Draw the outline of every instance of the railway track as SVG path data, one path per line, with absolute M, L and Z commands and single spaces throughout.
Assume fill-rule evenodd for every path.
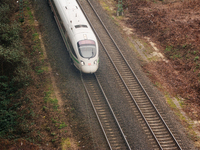
M 182 149 L 162 117 L 157 109 L 140 82 L 132 69 L 115 42 L 103 23 L 90 2 L 88 1 L 80 1 L 80 5 L 88 18 L 102 46 L 106 53 L 110 63 L 109 65 L 113 67 L 115 71 L 115 75 L 116 81 L 119 84 L 126 99 L 130 104 L 130 106 L 133 105 L 134 109 L 137 113 L 138 119 L 142 121 L 144 127 L 145 123 L 145 132 L 151 142 L 153 149 L 171 149 L 169 150 L 178 149 Z M 83 77 L 83 82 L 88 82 L 85 87 L 86 87 L 87 91 L 94 91 L 88 94 L 91 99 L 99 99 L 99 96 L 95 97 L 95 91 L 97 87 L 91 84 L 96 80 L 88 81 L 93 79 Z M 99 107 L 97 110 L 104 111 L 104 104 L 98 103 Z M 102 78 L 97 72 L 95 76 L 99 78 L 99 82 L 101 82 Z M 118 122 L 117 124 L 120 124 L 117 120 L 119 118 L 115 116 L 114 118 L 117 119 L 112 122 Z M 124 130 L 122 125 L 118 130 Z M 105 133 L 105 137 L 110 134 Z M 127 138 L 127 142 L 128 141 L 132 140 Z M 113 126 L 114 130 L 117 128 Z M 118 142 L 117 139 L 114 143 Z M 98 102 L 94 102 L 95 104 Z M 126 146 L 129 144 L 125 144 Z M 111 107 L 113 106 L 108 105 Z M 124 145 L 120 144 L 118 145 Z M 120 121 L 120 116 L 119 119 Z M 125 139 L 126 142 L 126 138 Z
M 112 109 L 106 96 L 102 88 L 98 79 L 95 74 L 91 75 L 90 75 L 87 74 L 82 76 L 82 80 L 84 84 L 84 86 L 88 95 L 94 111 L 99 122 L 99 126 L 100 125 L 108 144 L 109 148 L 114 150 L 115 149 L 123 149 L 123 150 L 127 149 L 131 149 L 127 140 Z

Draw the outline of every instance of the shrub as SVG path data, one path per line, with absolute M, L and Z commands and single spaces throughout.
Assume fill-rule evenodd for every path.
M 20 88 L 13 80 L 9 80 L 9 78 L 5 76 L 0 76 L 0 97 L 0 123 L 1 121 L 0 128 L 0 136 L 4 136 L 7 132 L 8 135 L 9 131 L 11 133 L 15 131 L 18 124 L 17 122 L 18 116 L 16 112 L 17 108 L 19 107 L 20 103 L 12 103 L 16 100 L 15 99 L 19 98 L 18 88 Z
M 6 5 L 1 5 L 0 8 L 0 15 L 1 13 L 0 18 L 0 22 L 3 23 L 9 23 L 9 21 L 8 17 L 7 17 L 10 11 L 10 8 L 8 4 L 4 4 Z
M 16 22 L 14 22 L 14 23 L 10 25 L 5 23 L 0 23 L 0 45 L 4 46 L 5 47 L 11 46 L 13 45 L 17 46 L 19 43 L 20 38 L 19 34 L 21 29 L 20 30 L 20 25 Z
M 11 137 L 15 137 L 27 129 L 22 129 L 22 125 L 25 120 L 23 119 L 25 118 L 23 113 L 18 113 L 19 109 L 24 102 L 24 100 L 22 97 L 22 90 L 29 82 L 29 76 L 28 78 L 29 70 L 29 61 L 24 54 L 25 49 L 22 45 L 22 41 L 20 35 L 21 27 L 19 23 L 15 22 L 11 23 L 9 19 L 12 15 L 14 10 L 15 10 L 13 2 L 17 3 L 12 0 L 0 0 L 0 58 L 0 98 L 0 137 L 7 138 Z

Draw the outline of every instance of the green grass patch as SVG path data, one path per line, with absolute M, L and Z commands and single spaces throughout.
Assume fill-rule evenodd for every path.
M 64 150 L 65 149 L 69 149 L 71 147 L 71 143 L 69 138 L 65 139 L 62 139 L 62 149 Z
M 53 109 L 58 111 L 58 106 L 59 108 L 58 101 L 56 98 L 52 98 L 51 96 L 52 92 L 50 91 L 48 91 L 43 93 L 45 93 L 45 95 L 44 99 L 45 103 L 49 103 L 53 105 Z
M 63 128 L 68 126 L 66 125 L 64 121 L 63 123 L 61 123 L 58 129 L 62 129 Z
M 30 25 L 31 24 L 35 23 L 34 22 L 34 18 L 32 13 L 30 9 L 27 13 L 28 13 Z
M 199 60 L 199 56 L 197 56 L 194 58 L 194 62 L 195 61 Z
M 31 35 L 35 38 L 33 39 L 39 39 L 39 34 L 36 32 L 33 34 Z
M 51 135 L 54 136 L 57 134 L 54 132 L 52 132 Z
M 178 101 L 181 108 L 185 107 L 184 106 L 184 101 L 177 97 L 176 98 Z
M 54 123 L 60 123 L 58 121 L 53 118 L 51 118 L 53 124 Z
M 183 122 L 185 126 L 186 126 L 189 131 L 192 130 L 193 130 L 193 125 L 189 123 L 189 122 L 186 118 L 179 110 L 173 101 L 168 94 L 165 95 L 167 102 L 171 108 L 175 110 L 174 112 L 178 118 L 179 118 L 181 122 Z M 183 107 L 183 101 L 178 98 L 176 98 L 178 101 L 181 107 Z
M 166 95 L 165 96 L 165 97 L 167 101 L 167 102 L 171 108 L 176 109 L 177 109 L 177 108 L 173 101 L 168 94 Z
M 37 66 L 35 69 L 36 73 L 39 75 L 43 73 L 44 71 L 45 70 L 40 67 L 42 66 Z

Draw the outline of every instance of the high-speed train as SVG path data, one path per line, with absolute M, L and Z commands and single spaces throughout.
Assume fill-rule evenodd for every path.
M 67 48 L 75 66 L 77 69 L 84 73 L 93 73 L 97 71 L 99 64 L 99 50 L 97 40 L 95 35 L 83 13 L 78 4 L 75 0 L 48 0 L 49 3 L 54 14 L 54 16 L 61 34 L 63 38 L 65 44 Z

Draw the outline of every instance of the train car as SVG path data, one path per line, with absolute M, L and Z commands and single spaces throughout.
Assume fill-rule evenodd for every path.
M 55 19 L 66 46 L 73 61 L 73 63 L 77 69 L 84 73 L 95 73 L 97 70 L 99 66 L 99 52 L 98 43 L 95 35 L 91 27 L 79 6 L 76 0 L 48 0 L 50 6 L 54 14 Z

